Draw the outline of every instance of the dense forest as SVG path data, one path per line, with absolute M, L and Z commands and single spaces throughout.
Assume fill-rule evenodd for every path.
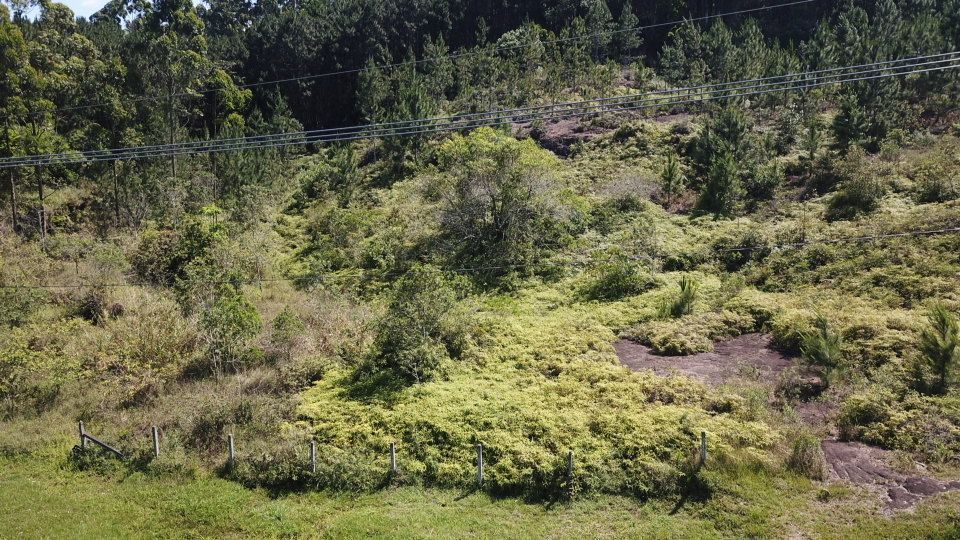
M 785 1 L 475 0 L 112 1 L 86 19 L 59 3 L 16 0 L 0 5 L 0 465 L 0 536 L 539 536 L 900 537 L 960 535 L 960 72 L 960 0 Z M 373 125 L 562 104 L 663 95 L 688 98 L 598 111 L 339 141 L 125 157 L 124 149 Z M 126 458 L 76 442 L 78 421 Z M 71 158 L 47 166 L 9 166 L 13 159 L 49 155 Z M 91 510 L 75 529 L 64 529 L 84 507 Z

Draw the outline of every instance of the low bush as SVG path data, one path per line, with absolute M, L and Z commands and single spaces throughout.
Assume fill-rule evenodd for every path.
M 827 465 L 819 437 L 808 433 L 801 433 L 796 436 L 791 446 L 791 451 L 786 463 L 789 469 L 810 479 L 821 481 L 826 479 L 827 473 Z
M 871 212 L 877 208 L 882 198 L 886 195 L 888 187 L 883 178 L 881 173 L 873 170 L 871 165 L 862 150 L 855 148 L 838 167 L 838 174 L 842 179 L 839 191 L 832 197 L 826 218 L 831 221 L 852 219 L 861 214 Z
M 686 355 L 713 350 L 713 342 L 756 330 L 756 321 L 748 314 L 723 310 L 718 312 L 708 312 L 685 316 L 678 319 L 662 320 L 654 320 L 642 323 L 624 332 L 623 336 L 649 345 L 656 354 L 672 355 Z
M 590 279 L 581 291 L 586 298 L 597 300 L 611 300 L 634 295 L 650 290 L 662 285 L 662 281 L 655 276 L 644 264 L 621 253 L 616 253 L 603 258 L 589 271 Z
M 945 150 L 934 154 L 918 163 L 909 174 L 915 184 L 915 191 L 918 202 L 925 203 L 944 202 L 955 199 L 960 198 L 960 178 L 957 174 L 957 168 L 960 162 L 957 157 L 952 156 Z
M 403 380 L 415 383 L 430 380 L 444 361 L 459 357 L 468 345 L 468 335 L 465 329 L 463 317 L 457 310 L 457 299 L 453 286 L 438 269 L 427 266 L 416 266 L 396 283 L 390 297 L 386 312 L 376 324 L 377 337 L 367 365 L 380 372 L 388 372 Z
M 960 463 L 960 399 L 953 397 L 939 397 L 921 396 L 911 391 L 901 396 L 891 391 L 889 387 L 878 384 L 873 384 L 844 398 L 837 421 L 841 437 L 911 453 L 919 459 L 929 463 Z

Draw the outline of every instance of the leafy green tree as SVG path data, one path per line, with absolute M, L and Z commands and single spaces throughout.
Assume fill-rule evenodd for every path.
M 940 303 L 932 307 L 927 315 L 928 325 L 921 330 L 919 347 L 922 359 L 930 370 L 932 370 L 935 378 L 931 386 L 931 392 L 938 394 L 945 394 L 953 378 L 953 372 L 960 363 L 960 322 L 955 314 Z
M 555 218 L 559 206 L 550 187 L 549 175 L 556 162 L 551 155 L 541 150 L 531 141 L 520 141 L 483 127 L 466 137 L 455 137 L 446 143 L 441 151 L 441 166 L 450 176 L 450 185 L 443 198 L 441 220 L 444 247 L 457 265 L 491 268 L 486 277 L 499 278 L 508 273 L 530 271 L 549 245 L 562 241 L 563 229 Z
M 39 74 L 31 64 L 27 44 L 20 29 L 9 20 L 9 13 L 5 5 L 0 4 L 0 51 L 4 51 L 0 55 L 0 114 L 4 119 L 1 128 L 3 132 L 3 144 L 0 150 L 4 158 L 23 154 L 24 150 L 21 131 L 16 127 L 24 121 L 28 111 L 27 97 L 38 87 Z M 14 230 L 18 230 L 17 179 L 15 170 L 10 168 L 7 172 L 8 193 L 11 217 Z

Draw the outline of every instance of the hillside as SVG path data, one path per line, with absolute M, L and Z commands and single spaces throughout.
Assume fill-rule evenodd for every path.
M 877 1 L 826 10 L 815 3 L 798 8 L 798 21 L 822 20 L 806 29 L 789 27 L 767 13 L 725 24 L 688 22 L 644 42 L 609 41 L 599 49 L 530 49 L 531 45 L 578 35 L 606 20 L 585 2 L 583 17 L 538 8 L 522 26 L 513 10 L 480 31 L 543 54 L 535 58 L 486 56 L 485 42 L 452 42 L 473 52 L 449 65 L 367 69 L 321 113 L 300 98 L 245 86 L 244 80 L 272 79 L 250 52 L 270 43 L 286 11 L 256 15 L 240 49 L 220 3 L 200 8 L 163 3 L 135 15 L 120 37 L 105 32 L 107 16 L 76 22 L 54 3 L 36 21 L 0 12 L 5 42 L 23 44 L 22 65 L 10 46 L 0 106 L 9 116 L 5 157 L 60 154 L 50 166 L 10 168 L 0 244 L 0 536 L 669 537 L 957 537 L 960 511 L 960 133 L 956 69 L 928 72 L 915 65 L 865 81 L 848 74 L 825 85 L 739 96 L 721 88 L 693 102 L 501 121 L 442 132 L 218 152 L 205 151 L 98 162 L 92 150 L 178 139 L 195 141 L 355 122 L 385 122 L 604 96 L 648 95 L 707 84 L 941 53 L 958 48 L 956 4 Z M 149 54 L 136 47 L 163 16 L 192 23 L 203 40 L 175 42 L 184 51 L 200 45 L 208 67 L 193 63 L 175 129 L 150 105 L 127 99 Z M 98 52 L 125 139 L 105 116 L 66 112 L 91 78 L 71 75 L 85 43 Z M 211 79 L 235 99 L 211 119 L 202 102 Z M 642 24 L 627 7 L 599 2 L 611 17 L 602 29 Z M 125 455 L 123 460 L 78 437 L 78 424 Z M 301 15 L 312 25 L 337 19 L 317 2 Z M 441 41 L 465 24 L 452 14 L 437 32 Z M 933 44 L 920 52 L 910 39 L 922 29 Z M 151 428 L 158 427 L 160 454 L 154 454 Z M 483 477 L 478 483 L 478 445 L 482 445 Z

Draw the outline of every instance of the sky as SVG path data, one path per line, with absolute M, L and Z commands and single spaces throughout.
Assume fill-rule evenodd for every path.
M 108 0 L 55 0 L 66 5 L 72 10 L 77 17 L 88 17 L 97 11 L 106 4 Z M 194 0 L 195 6 L 199 1 Z
M 58 0 L 62 3 L 71 8 L 76 16 L 88 17 L 92 14 L 99 10 L 102 6 L 106 4 L 106 0 Z

